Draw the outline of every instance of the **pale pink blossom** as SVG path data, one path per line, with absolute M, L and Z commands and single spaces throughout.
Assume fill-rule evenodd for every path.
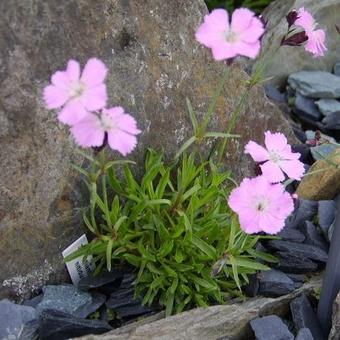
M 284 172 L 290 179 L 300 180 L 305 171 L 303 163 L 299 161 L 300 155 L 299 153 L 293 153 L 290 146 L 287 142 L 286 137 L 281 133 L 272 133 L 268 130 L 265 134 L 265 148 L 253 141 L 250 141 L 245 148 L 245 153 L 250 154 L 255 162 L 264 163 L 260 165 L 263 174 L 271 183 L 281 182 L 285 179 Z
M 57 117 L 61 122 L 72 126 L 84 118 L 89 112 L 101 109 L 106 106 L 107 97 L 106 86 L 104 82 L 107 73 L 107 69 L 103 62 L 95 58 L 88 60 L 81 75 L 80 72 L 80 66 L 78 62 L 74 60 L 70 60 L 65 71 L 58 71 L 53 74 L 51 78 L 51 85 L 46 86 L 44 90 L 44 99 L 48 109 L 61 109 Z
M 284 187 L 281 183 L 277 184 L 272 184 L 263 176 L 259 176 L 255 178 L 245 178 L 237 188 L 232 191 L 229 197 L 228 203 L 231 209 L 239 215 L 240 226 L 243 231 L 250 234 L 264 231 L 269 234 L 276 234 L 284 227 L 285 219 L 293 212 L 294 208 L 293 200 L 289 194 L 284 191 Z
M 260 50 L 260 38 L 264 32 L 264 26 L 260 19 L 257 18 L 253 12 L 245 8 L 235 9 L 232 15 L 231 22 L 229 24 L 229 16 L 227 11 L 223 9 L 219 9 L 213 10 L 210 14 L 205 16 L 203 25 L 201 24 L 196 33 L 196 39 L 205 46 L 212 49 L 213 56 L 215 60 L 222 60 L 232 58 L 239 55 L 251 58 L 255 58 L 258 54 Z
M 124 109 L 121 107 L 112 107 L 114 108 L 104 109 L 98 113 L 88 113 L 85 118 L 71 127 L 71 132 L 77 144 L 83 147 L 97 147 L 102 146 L 106 134 L 107 132 L 108 143 L 111 149 L 118 151 L 124 156 L 131 152 L 135 147 L 137 143 L 136 135 L 137 135 L 141 132 L 137 127 L 136 120 L 131 115 L 124 113 Z
M 325 45 L 325 41 L 326 35 L 324 30 L 320 29 L 315 29 L 317 25 L 311 13 L 306 10 L 303 7 L 298 10 L 298 17 L 294 24 L 303 28 L 305 31 L 308 38 L 307 42 L 305 46 L 305 50 L 311 53 L 316 57 L 324 56 L 324 52 L 327 51 L 327 47 Z

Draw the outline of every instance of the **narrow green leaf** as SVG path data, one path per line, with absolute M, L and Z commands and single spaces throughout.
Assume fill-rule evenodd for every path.
M 190 117 L 194 132 L 196 133 L 198 125 L 198 122 L 196 116 L 195 111 L 194 111 L 190 101 L 189 98 L 186 98 L 186 102 Z
M 193 136 L 190 138 L 184 143 L 176 154 L 175 157 L 175 159 L 179 158 L 180 155 L 187 149 L 197 140 L 196 136 Z
M 218 132 L 206 132 L 203 137 L 204 138 L 240 138 L 241 136 L 239 135 L 226 133 Z
M 117 232 L 124 221 L 127 220 L 127 216 L 121 216 L 114 225 L 114 230 Z
M 215 260 L 217 255 L 216 256 L 216 252 L 215 248 L 210 245 L 201 239 L 194 235 L 193 235 L 192 239 L 192 243 L 203 252 L 212 260 Z
M 111 269 L 112 255 L 112 253 L 113 241 L 112 239 L 108 242 L 107 247 L 106 254 L 107 268 L 110 273 Z

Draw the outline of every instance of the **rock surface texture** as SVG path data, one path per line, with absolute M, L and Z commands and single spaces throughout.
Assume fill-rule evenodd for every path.
M 5 165 L 0 176 L 0 253 L 2 264 L 0 272 L 1 296 L 27 296 L 32 289 L 38 289 L 46 280 L 52 282 L 51 274 L 63 268 L 60 252 L 82 232 L 78 209 L 84 204 L 82 192 L 70 167 L 70 161 L 81 162 L 76 156 L 75 146 L 66 129 L 57 123 L 55 114 L 46 110 L 41 99 L 42 90 L 47 84 L 52 73 L 59 69 L 63 69 L 70 58 L 78 59 L 83 65 L 89 57 L 100 57 L 109 67 L 108 87 L 110 99 L 108 105 L 121 105 L 136 117 L 142 133 L 139 137 L 138 147 L 132 158 L 141 161 L 145 149 L 151 146 L 155 148 L 163 147 L 169 156 L 173 155 L 180 145 L 192 132 L 184 98 L 190 98 L 199 115 L 203 115 L 225 65 L 214 61 L 209 52 L 195 41 L 194 33 L 207 11 L 204 1 L 120 0 L 45 0 L 14 0 L 0 3 L 0 40 L 5 42 L 0 51 L 0 122 L 1 164 Z M 249 103 L 241 114 L 239 125 L 234 132 L 243 134 L 229 151 L 225 162 L 235 173 L 236 179 L 248 174 L 254 165 L 250 158 L 243 155 L 244 144 L 250 139 L 262 142 L 264 130 L 282 131 L 294 140 L 288 124 L 276 107 L 266 99 L 262 88 L 255 88 L 251 94 Z M 236 104 L 237 98 L 243 91 L 248 75 L 236 64 L 231 71 L 212 122 L 212 129 L 221 130 L 226 126 L 229 114 Z
M 301 70 L 315 70 L 332 71 L 334 63 L 339 61 L 340 51 L 340 46 L 338 42 L 338 34 L 335 28 L 335 24 L 338 24 L 338 14 L 340 10 L 340 4 L 338 0 L 325 0 L 321 1 L 309 0 L 289 0 L 285 1 L 277 0 L 270 4 L 264 12 L 263 15 L 268 24 L 268 29 L 263 40 L 263 53 L 272 53 L 276 48 L 280 42 L 280 40 L 287 30 L 287 23 L 285 17 L 290 10 L 304 7 L 310 11 L 319 25 L 318 28 L 326 29 L 327 42 L 326 42 L 328 50 L 324 57 L 316 59 L 302 47 L 294 47 L 286 46 L 280 49 L 273 59 L 273 63 L 268 70 L 267 75 L 276 77 L 271 82 L 282 85 L 288 75 Z

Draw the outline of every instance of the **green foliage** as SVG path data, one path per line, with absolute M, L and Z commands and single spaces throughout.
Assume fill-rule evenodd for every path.
M 205 0 L 206 3 L 210 11 L 211 10 L 217 8 L 224 8 L 228 10 L 228 11 L 232 11 L 237 8 L 241 7 L 245 7 L 251 9 L 257 13 L 258 15 L 262 12 L 264 8 L 268 6 L 273 0 Z
M 211 161 L 199 161 L 198 154 L 193 152 L 188 155 L 185 150 L 171 165 L 165 164 L 162 154 L 148 149 L 145 162 L 145 173 L 140 181 L 134 177 L 129 164 L 122 164 L 122 171 L 105 163 L 93 163 L 92 175 L 83 171 L 89 182 L 91 197 L 90 207 L 84 215 L 85 224 L 95 236 L 90 243 L 73 254 L 67 260 L 83 255 L 93 255 L 96 262 L 98 271 L 105 266 L 109 269 L 118 262 L 126 262 L 137 268 L 136 296 L 142 296 L 144 304 L 160 303 L 165 308 L 168 315 L 198 306 L 206 306 L 215 302 L 222 303 L 230 296 L 240 295 L 242 285 L 248 282 L 248 275 L 258 270 L 265 270 L 269 268 L 255 260 L 261 258 L 267 261 L 276 261 L 272 256 L 253 250 L 260 236 L 248 235 L 241 231 L 236 218 L 227 206 L 227 199 L 233 183 L 228 172 L 223 172 Z M 97 187 L 99 181 L 102 185 L 100 192 Z M 107 192 L 108 186 L 111 194 Z

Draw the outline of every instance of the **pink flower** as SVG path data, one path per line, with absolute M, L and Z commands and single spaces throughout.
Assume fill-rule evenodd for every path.
M 106 105 L 107 97 L 106 86 L 104 82 L 107 73 L 107 69 L 103 62 L 95 58 L 88 60 L 84 68 L 82 75 L 80 75 L 80 64 L 76 61 L 70 60 L 65 71 L 58 71 L 53 74 L 51 78 L 51 85 L 46 86 L 44 90 L 44 99 L 48 109 L 53 109 L 62 108 L 58 115 L 58 119 L 63 123 L 70 125 L 75 124 L 81 120 L 87 115 L 89 111 L 94 111 L 102 108 Z
M 83 147 L 97 147 L 102 145 L 104 141 L 105 135 L 107 132 L 108 143 L 111 148 L 118 151 L 124 156 L 131 152 L 135 147 L 137 143 L 136 135 L 142 132 L 137 127 L 136 120 L 131 115 L 124 113 L 124 109 L 121 107 L 112 107 L 114 108 L 104 109 L 98 114 L 88 113 L 84 119 L 71 127 L 71 131 L 77 144 Z
M 263 231 L 269 234 L 277 234 L 284 226 L 285 219 L 293 212 L 294 208 L 293 200 L 289 194 L 284 191 L 284 186 L 281 184 L 272 184 L 263 176 L 259 176 L 251 179 L 246 178 L 241 182 L 240 186 L 233 190 L 230 195 L 228 202 L 231 209 L 238 214 L 241 228 L 245 233 L 257 233 Z
M 274 183 L 283 181 L 285 178 L 284 173 L 286 173 L 288 177 L 296 180 L 300 180 L 305 170 L 302 162 L 299 161 L 300 155 L 299 153 L 293 153 L 291 150 L 291 146 L 287 144 L 287 138 L 281 133 L 272 133 L 268 130 L 265 134 L 265 141 L 266 149 L 255 142 L 251 141 L 245 146 L 245 153 L 249 153 L 255 162 L 266 162 L 260 165 L 263 174 L 270 182 Z
M 324 52 L 328 50 L 325 45 L 325 31 L 321 29 L 315 30 L 317 24 L 311 14 L 311 13 L 306 10 L 303 7 L 298 10 L 298 17 L 294 24 L 301 27 L 305 30 L 308 37 L 307 43 L 305 46 L 305 50 L 313 54 L 315 57 L 324 56 Z
M 222 60 L 232 58 L 241 55 L 251 58 L 255 58 L 258 54 L 260 50 L 260 38 L 264 32 L 264 24 L 257 18 L 256 18 L 254 13 L 248 9 L 244 8 L 234 10 L 230 25 L 228 13 L 225 9 L 219 9 L 213 10 L 210 14 L 205 16 L 204 22 L 198 29 L 195 36 L 198 41 L 205 46 L 212 49 L 213 57 L 217 60 Z

